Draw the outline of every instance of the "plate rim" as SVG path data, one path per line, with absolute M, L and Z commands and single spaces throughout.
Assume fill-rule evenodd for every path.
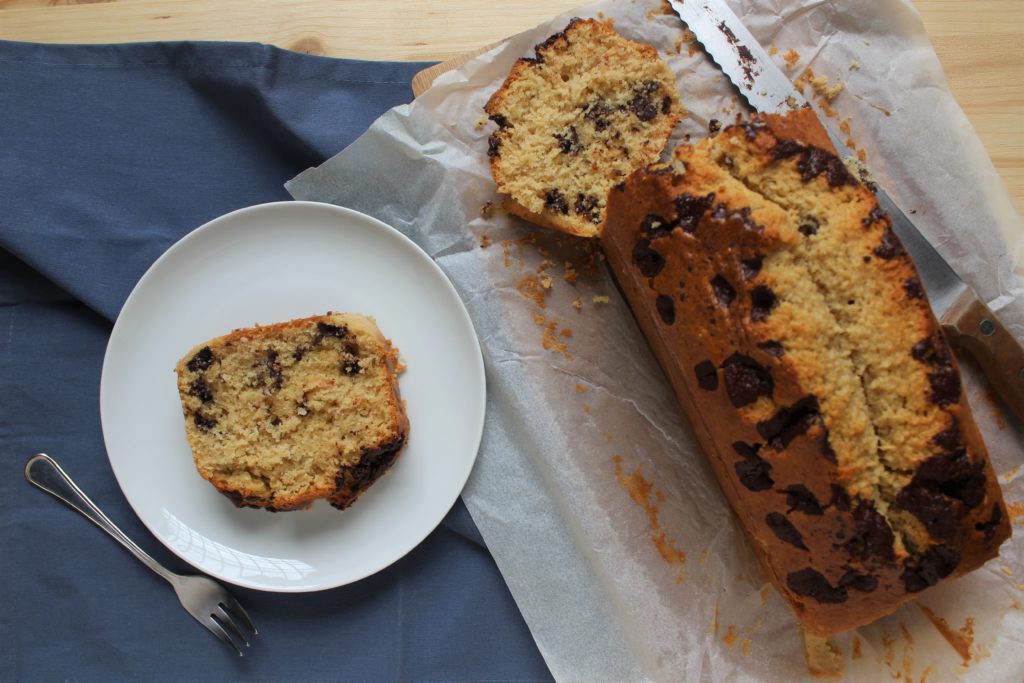
M 465 487 L 479 457 L 486 417 L 487 380 L 480 339 L 465 304 L 451 280 L 432 257 L 409 237 L 390 225 L 374 217 L 351 208 L 323 202 L 300 200 L 282 200 L 241 207 L 215 217 L 186 233 L 165 249 L 149 266 L 135 284 L 119 310 L 106 344 L 101 371 L 99 393 L 100 420 L 106 457 L 122 495 L 146 530 L 174 555 L 198 572 L 238 587 L 273 593 L 307 593 L 333 589 L 359 582 L 383 570 L 402 559 L 423 542 L 442 522 L 454 506 Z M 346 580 L 299 586 L 256 584 L 244 578 L 229 578 L 196 565 L 163 538 L 143 516 L 127 491 L 112 457 L 109 443 L 107 422 L 113 408 L 107 405 L 111 399 L 107 398 L 108 377 L 107 368 L 124 312 L 137 297 L 139 291 L 162 263 L 172 258 L 173 252 L 224 222 L 269 209 L 283 209 L 288 212 L 294 209 L 323 211 L 348 219 L 364 220 L 403 242 L 422 258 L 437 275 L 457 303 L 459 318 L 467 325 L 472 337 L 475 352 L 469 360 L 479 378 L 476 400 L 481 407 L 478 423 L 473 431 L 473 441 L 476 445 L 472 458 L 468 459 L 454 496 L 443 508 L 443 514 L 412 543 L 398 554 Z

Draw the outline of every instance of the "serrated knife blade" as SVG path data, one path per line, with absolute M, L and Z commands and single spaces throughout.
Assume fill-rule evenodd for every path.
M 1019 420 L 1024 421 L 1024 348 L 976 294 L 956 273 L 882 188 L 875 186 L 875 191 L 879 204 L 890 216 L 893 229 L 914 261 L 934 313 L 951 341 L 972 354 L 982 367 L 987 377 Z M 744 25 L 724 0 L 669 0 L 670 4 L 711 58 L 729 78 L 753 109 L 764 113 L 781 113 L 807 105 L 805 98 Z M 846 146 L 825 121 L 820 121 L 837 151 Z

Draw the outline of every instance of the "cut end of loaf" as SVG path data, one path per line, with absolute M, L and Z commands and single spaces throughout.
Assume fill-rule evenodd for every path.
M 198 472 L 236 505 L 280 511 L 305 507 L 321 497 L 340 509 L 348 506 L 392 465 L 405 443 L 409 427 L 397 386 L 397 352 L 370 319 L 358 314 L 327 314 L 278 324 L 237 330 L 193 348 L 177 364 L 178 382 L 188 439 Z

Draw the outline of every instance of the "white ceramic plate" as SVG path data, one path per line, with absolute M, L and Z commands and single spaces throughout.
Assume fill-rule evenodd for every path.
M 469 475 L 479 446 L 484 419 L 485 381 L 479 344 L 467 313 L 454 288 L 436 264 L 408 238 L 381 222 L 352 210 L 310 202 L 283 202 L 245 208 L 213 220 L 178 241 L 149 268 L 127 300 L 111 333 L 104 361 L 100 396 L 103 431 L 111 466 L 126 497 L 145 525 L 172 551 L 203 572 L 235 584 L 263 590 L 289 592 L 321 590 L 350 583 L 382 569 L 408 553 L 437 526 L 454 503 Z M 187 443 L 174 370 L 177 360 L 195 344 L 238 328 L 325 313 L 330 310 L 374 315 L 382 332 L 396 344 L 408 368 L 399 381 L 411 424 L 409 443 L 394 467 L 343 513 L 318 500 L 310 510 L 281 513 L 236 508 L 196 473 Z

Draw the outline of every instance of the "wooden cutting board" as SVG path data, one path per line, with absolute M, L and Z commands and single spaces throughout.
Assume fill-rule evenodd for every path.
M 416 98 L 430 87 L 435 79 L 445 72 L 452 70 L 499 45 L 503 41 L 499 41 L 460 55 L 448 60 L 427 68 L 417 73 L 413 78 L 411 82 L 413 93 Z

